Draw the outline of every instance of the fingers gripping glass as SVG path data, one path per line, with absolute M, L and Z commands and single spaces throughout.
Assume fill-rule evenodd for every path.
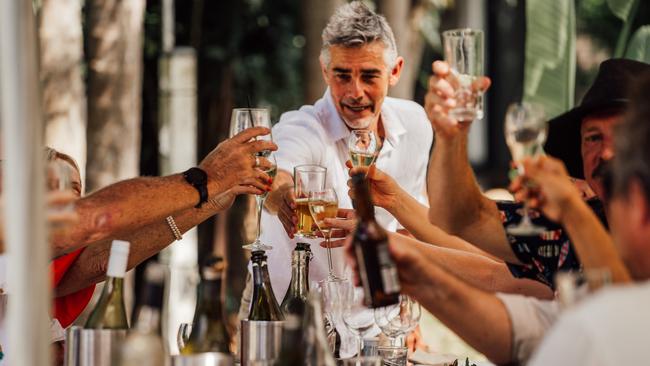
M 456 106 L 449 111 L 449 116 L 460 122 L 471 122 L 476 119 L 483 119 L 483 92 L 477 89 L 476 80 L 484 75 L 484 35 L 482 31 L 470 29 L 456 29 L 443 32 L 443 43 L 445 60 L 450 66 L 453 76 L 453 82 L 455 89 L 455 96 Z
M 338 198 L 334 189 L 329 188 L 322 191 L 311 191 L 309 194 L 308 206 L 313 219 L 322 235 L 326 240 L 329 271 L 328 278 L 331 279 L 339 279 L 339 277 L 334 274 L 333 267 L 330 240 L 331 238 L 331 227 L 325 221 L 325 219 L 332 219 L 336 218 L 338 210 Z
M 373 164 L 376 158 L 378 151 L 377 140 L 374 132 L 367 130 L 353 130 L 348 140 L 348 146 L 352 164 L 356 167 L 367 167 Z
M 546 139 L 547 133 L 547 124 L 544 113 L 543 108 L 536 104 L 522 102 L 524 103 L 514 103 L 510 105 L 507 111 L 505 121 L 505 134 L 506 142 L 512 155 L 513 161 L 518 162 L 527 157 L 531 157 L 543 154 L 543 145 Z M 522 219 L 518 224 L 507 226 L 506 231 L 510 234 L 516 236 L 535 236 L 543 233 L 546 229 L 541 226 L 533 224 L 531 220 L 526 202 L 524 202 Z M 523 173 L 523 167 L 519 164 L 518 169 L 519 174 Z
M 306 238 L 315 238 L 313 231 L 314 222 L 309 207 L 309 194 L 313 191 L 324 191 L 326 179 L 326 168 L 316 165 L 299 165 L 294 168 L 294 193 L 296 201 L 298 222 L 297 225 L 296 236 Z

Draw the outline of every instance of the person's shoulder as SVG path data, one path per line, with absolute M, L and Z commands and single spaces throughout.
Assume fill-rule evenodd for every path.
M 394 116 L 398 118 L 402 123 L 402 124 L 410 133 L 417 134 L 422 137 L 432 138 L 432 128 L 425 111 L 421 105 L 413 101 L 399 98 L 387 97 L 384 102 Z
M 305 105 L 299 109 L 285 112 L 282 114 L 278 122 L 274 125 L 273 130 L 274 137 L 280 137 L 280 135 L 287 135 L 297 137 L 301 136 L 320 137 L 324 135 L 325 131 L 321 122 L 313 106 L 309 105 Z
M 573 316 L 586 322 L 596 322 L 600 320 L 608 320 L 612 314 L 622 315 L 634 310 L 640 304 L 644 304 L 650 302 L 650 281 L 642 284 L 632 284 L 611 286 L 599 291 L 578 307 L 577 307 Z

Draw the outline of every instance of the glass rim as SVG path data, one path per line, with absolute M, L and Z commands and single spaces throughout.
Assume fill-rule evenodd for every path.
M 327 168 L 317 164 L 300 164 L 302 165 L 298 165 L 294 166 L 294 173 L 297 172 L 313 173 L 316 172 L 326 172 Z
M 252 108 L 244 107 L 239 107 L 231 109 L 233 112 L 242 111 L 249 111 L 249 110 L 254 112 L 259 111 L 265 111 L 270 112 L 270 110 L 269 108 L 251 107 Z
M 450 29 L 442 32 L 442 36 L 445 37 L 451 37 L 472 36 L 482 36 L 484 35 L 484 31 L 479 29 L 467 28 L 459 28 L 455 29 Z

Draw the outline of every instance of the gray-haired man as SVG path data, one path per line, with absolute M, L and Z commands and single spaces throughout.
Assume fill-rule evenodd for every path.
M 279 170 L 266 203 L 267 210 L 262 217 L 262 242 L 274 247 L 267 254 L 275 294 L 280 301 L 288 286 L 291 277 L 290 262 L 297 220 L 292 171 L 295 166 L 305 164 L 316 164 L 327 168 L 327 187 L 336 190 L 341 208 L 352 208 L 347 185 L 348 175 L 345 163 L 349 158 L 347 142 L 352 130 L 367 129 L 374 131 L 381 148 L 375 164 L 396 179 L 402 188 L 425 204 L 425 175 L 433 133 L 424 109 L 414 102 L 387 97 L 388 89 L 398 82 L 404 61 L 398 55 L 393 34 L 384 17 L 374 13 L 361 2 L 355 1 L 338 8 L 323 32 L 323 44 L 320 59 L 323 77 L 328 86 L 323 97 L 313 105 L 302 106 L 299 110 L 284 113 L 273 131 L 274 142 L 280 147 L 275 155 Z M 319 281 L 326 277 L 328 268 L 326 250 L 317 245 L 311 245 L 315 255 L 311 265 L 310 281 Z M 377 209 L 377 219 L 387 230 L 396 231 L 399 227 L 396 219 L 382 209 Z M 345 272 L 342 249 L 333 249 L 334 272 L 341 275 Z M 245 316 L 247 309 L 247 295 L 245 292 L 241 315 Z

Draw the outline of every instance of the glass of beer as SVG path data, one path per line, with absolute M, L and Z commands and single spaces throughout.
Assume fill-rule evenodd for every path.
M 327 168 L 317 165 L 299 165 L 294 168 L 294 193 L 296 198 L 298 222 L 296 236 L 306 238 L 316 238 L 312 229 L 314 225 L 313 219 L 309 207 L 309 194 L 313 191 L 323 191 L 325 187 L 326 176 Z

